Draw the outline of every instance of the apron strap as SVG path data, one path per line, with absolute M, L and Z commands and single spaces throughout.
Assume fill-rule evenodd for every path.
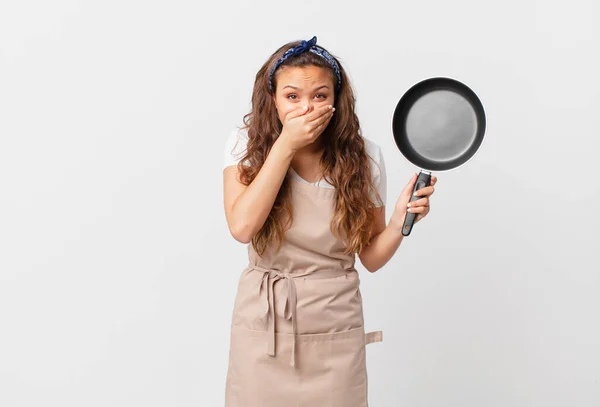
M 375 342 L 381 342 L 383 341 L 382 332 L 381 330 L 377 331 L 374 331 L 366 333 L 365 334 L 365 345 Z
M 282 279 L 286 279 L 288 291 L 284 304 L 283 317 L 292 323 L 292 333 L 293 341 L 290 362 L 290 366 L 295 367 L 296 363 L 295 353 L 296 353 L 297 319 L 296 315 L 297 299 L 296 287 L 293 276 L 288 273 L 284 273 L 269 269 L 253 265 L 253 268 L 264 274 L 259 282 L 258 295 L 261 296 L 265 291 L 263 314 L 261 318 L 268 317 L 268 329 L 267 327 L 268 336 L 267 353 L 272 356 L 275 356 L 276 341 L 275 322 L 275 294 L 274 286 L 275 282 Z

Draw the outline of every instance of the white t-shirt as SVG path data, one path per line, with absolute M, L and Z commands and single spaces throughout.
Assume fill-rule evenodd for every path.
M 387 183 L 385 165 L 381 148 L 374 142 L 363 136 L 367 153 L 373 160 L 369 160 L 372 178 L 374 185 L 376 186 L 384 204 L 386 203 L 387 191 Z M 247 129 L 242 129 L 236 128 L 231 132 L 226 141 L 224 152 L 224 168 L 233 165 L 237 164 L 245 152 L 248 139 Z M 331 185 L 324 178 L 312 184 L 319 187 L 326 188 L 335 188 Z M 299 176 L 290 165 L 289 170 L 293 176 L 302 181 L 309 183 Z M 376 199 L 374 199 L 375 205 L 380 206 Z M 248 159 L 243 164 L 249 165 Z

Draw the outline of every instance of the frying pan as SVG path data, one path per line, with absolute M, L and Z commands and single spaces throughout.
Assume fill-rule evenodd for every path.
M 468 162 L 478 151 L 483 141 L 486 127 L 486 117 L 483 105 L 473 90 L 463 83 L 455 79 L 447 77 L 432 77 L 416 83 L 402 96 L 395 109 L 392 121 L 392 130 L 395 143 L 402 155 L 412 164 L 421 169 L 411 196 L 410 203 L 421 198 L 413 195 L 415 191 L 429 185 L 432 171 L 442 172 L 457 168 Z M 419 214 L 407 212 L 402 231 L 403 236 L 408 236 L 412 229 L 415 218 Z

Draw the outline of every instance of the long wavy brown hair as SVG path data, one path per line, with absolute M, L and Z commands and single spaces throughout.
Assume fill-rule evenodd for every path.
M 355 113 L 355 96 L 347 75 L 339 59 L 330 53 L 338 63 L 341 73 L 341 85 L 335 96 L 336 113 L 331 119 L 329 124 L 319 137 L 323 138 L 324 152 L 320 161 L 324 179 L 335 187 L 335 213 L 331 220 L 330 229 L 333 235 L 344 241 L 346 246 L 345 253 L 350 255 L 361 251 L 368 243 L 370 232 L 374 219 L 371 209 L 376 206 L 371 197 L 372 192 L 380 204 L 381 198 L 371 178 L 370 166 L 358 118 Z M 246 186 L 252 182 L 262 167 L 283 126 L 278 116 L 272 93 L 269 89 L 268 76 L 271 69 L 287 49 L 299 45 L 301 41 L 294 41 L 281 46 L 264 64 L 256 74 L 252 98 L 251 111 L 244 116 L 244 125 L 241 129 L 248 129 L 248 142 L 246 152 L 238 164 L 241 180 Z M 289 227 L 293 221 L 290 195 L 290 181 L 285 177 L 271 210 L 263 226 L 251 241 L 257 253 L 262 255 L 270 243 L 277 242 L 277 251 L 284 239 L 285 228 Z M 325 60 L 311 52 L 305 52 L 298 55 L 287 58 L 280 66 L 276 72 L 284 66 L 304 67 L 309 66 L 321 67 L 329 70 L 333 81 L 335 73 Z M 282 224 L 284 211 L 288 215 L 286 225 Z M 275 92 L 277 84 L 277 73 L 273 79 Z M 249 166 L 243 164 L 248 159 Z

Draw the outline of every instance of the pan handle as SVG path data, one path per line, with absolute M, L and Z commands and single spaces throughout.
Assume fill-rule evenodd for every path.
M 414 192 L 424 187 L 429 186 L 431 178 L 431 172 L 421 170 L 418 177 L 412 192 L 410 202 L 416 201 L 422 197 L 418 196 L 414 196 Z M 404 224 L 402 230 L 402 235 L 406 236 L 410 235 L 415 219 L 418 214 L 409 212 L 406 212 Z

